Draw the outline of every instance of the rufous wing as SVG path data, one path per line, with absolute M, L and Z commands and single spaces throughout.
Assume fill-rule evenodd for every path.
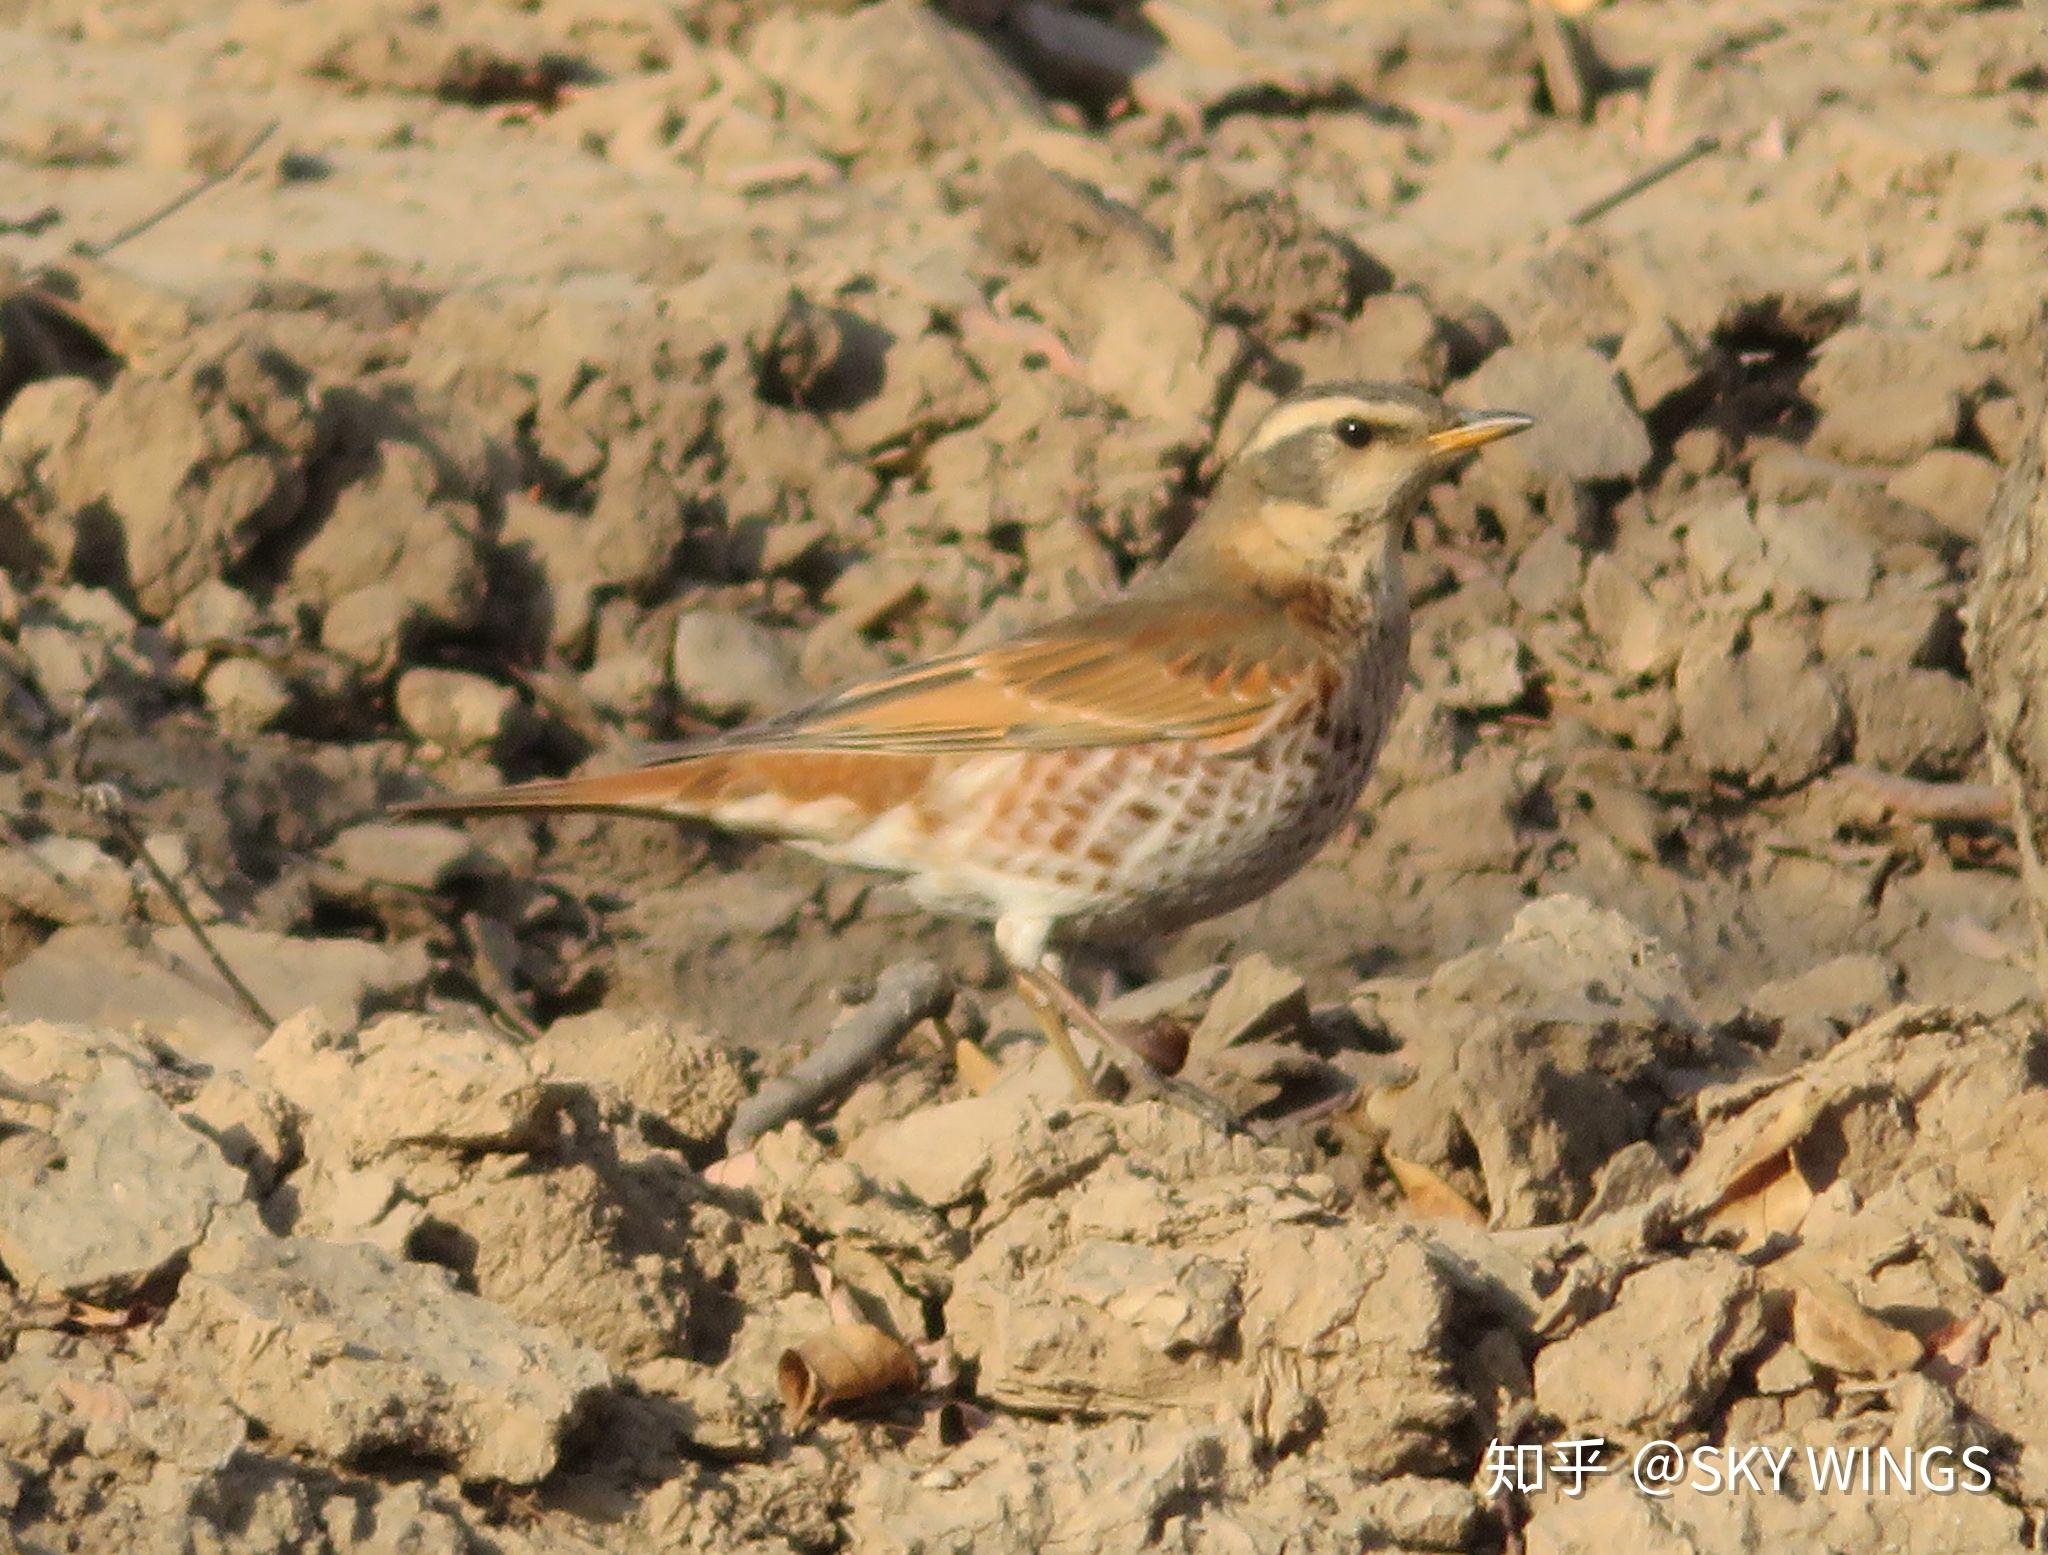
M 1084 749 L 1200 739 L 1227 747 L 1255 736 L 1313 668 L 1317 646 L 1285 612 L 1257 598 L 1214 601 L 1126 598 L 984 649 L 967 651 L 854 684 L 807 706 L 706 740 L 655 749 L 639 767 L 612 774 L 535 782 L 476 795 L 404 805 L 402 813 L 425 815 L 564 810 L 711 813 L 716 804 L 776 789 L 779 767 L 811 786 L 827 756 L 875 781 L 874 765 L 851 758 L 925 758 L 909 764 L 922 771 L 932 758 L 981 752 Z

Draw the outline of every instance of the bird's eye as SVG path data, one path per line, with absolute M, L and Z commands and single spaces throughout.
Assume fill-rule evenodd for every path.
M 1363 449 L 1373 441 L 1374 429 L 1360 417 L 1348 416 L 1336 420 L 1331 429 L 1334 436 L 1344 445 L 1353 449 Z

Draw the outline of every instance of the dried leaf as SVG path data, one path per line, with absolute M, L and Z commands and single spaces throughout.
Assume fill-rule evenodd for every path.
M 1927 1344 L 1927 1369 L 1939 1380 L 1952 1385 L 1969 1371 L 1982 1364 L 1988 1354 L 1990 1343 L 1998 1328 L 1996 1309 L 1986 1302 L 1968 1317 L 1948 1323 L 1930 1335 Z
M 114 1331 L 134 1328 L 141 1320 L 141 1310 L 134 1306 L 118 1309 L 105 1308 L 74 1297 L 66 1301 L 62 1322 L 66 1324 L 89 1330 Z
M 152 1309 L 141 1302 L 121 1309 L 106 1308 L 77 1298 L 66 1297 L 57 1299 L 31 1301 L 18 1308 L 14 1315 L 21 1328 L 68 1332 L 111 1333 L 137 1328 L 150 1320 Z
M 1716 1233 L 1732 1233 L 1735 1249 L 1746 1252 L 1765 1246 L 1775 1238 L 1795 1236 L 1817 1197 L 1797 1165 L 1796 1157 L 1788 1150 L 1776 1159 L 1782 1169 L 1739 1196 L 1726 1199 L 1703 1221 L 1705 1228 Z
M 1809 1360 L 1838 1374 L 1883 1379 L 1903 1373 L 1920 1363 L 1924 1349 L 1918 1337 L 1870 1313 L 1841 1281 L 1810 1265 L 1795 1267 L 1779 1264 L 1766 1277 L 1791 1293 L 1791 1335 L 1793 1343 Z
M 822 1409 L 838 1403 L 863 1400 L 883 1393 L 913 1389 L 920 1378 L 915 1354 L 899 1340 L 870 1324 L 841 1324 L 784 1352 L 777 1366 L 777 1387 L 794 1426 L 801 1426 Z
M 985 1095 L 1001 1080 L 1002 1068 L 976 1042 L 961 1038 L 954 1045 L 954 1058 L 956 1073 L 961 1083 L 976 1095 Z
M 1483 1227 L 1487 1221 L 1483 1213 L 1438 1173 L 1426 1166 L 1383 1151 L 1382 1156 L 1401 1191 L 1411 1213 L 1419 1219 L 1449 1219 Z

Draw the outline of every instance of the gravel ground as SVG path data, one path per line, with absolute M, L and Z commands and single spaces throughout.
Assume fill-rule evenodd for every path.
M 2015 6 L 1798 0 L 1151 0 L 1067 8 L 1050 0 L 559 0 L 368 4 L 26 0 L 0 9 L 0 1498 L 0 1551 L 825 1552 L 2014 1550 L 2040 1547 L 2048 1494 L 2048 1072 L 2026 899 L 1965 654 L 1967 606 L 2002 467 L 2023 462 L 2041 381 L 2048 38 Z M 1059 613 L 1149 566 L 1181 531 L 1250 421 L 1302 380 L 1391 377 L 1542 418 L 1438 491 L 1412 537 L 1413 681 L 1355 828 L 1267 901 L 1102 969 L 1119 1015 L 1189 1039 L 1188 1073 L 1259 1125 L 1234 1139 L 1154 1103 L 1071 1104 L 981 930 L 925 920 L 889 887 L 731 838 L 596 818 L 455 827 L 387 820 L 393 800 L 618 761 L 631 745 L 778 709 L 837 681 Z M 757 1135 L 742 1108 L 827 1036 L 902 1038 L 843 1100 Z M 1780 1481 L 1637 1489 L 1630 1454 L 1667 1440 L 1710 1468 L 1746 1448 L 1784 1454 Z M 1913 1485 L 1815 1486 L 1831 1453 L 1913 1466 Z M 942 1026 L 889 1015 L 912 984 L 950 1007 Z M 1601 1438 L 1601 1470 L 1574 1485 L 1563 1443 Z

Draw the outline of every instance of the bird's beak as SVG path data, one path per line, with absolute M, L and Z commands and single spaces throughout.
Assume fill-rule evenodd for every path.
M 1476 411 L 1463 413 L 1452 427 L 1430 434 L 1423 440 L 1433 453 L 1443 456 L 1453 455 L 1520 432 L 1532 426 L 1535 418 L 1516 411 Z

